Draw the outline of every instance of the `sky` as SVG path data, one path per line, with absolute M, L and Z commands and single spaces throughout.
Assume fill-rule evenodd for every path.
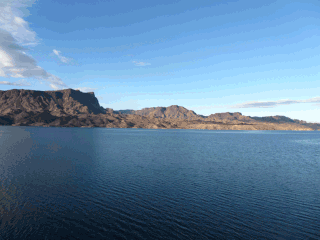
M 102 106 L 115 109 L 141 109 L 147 107 L 178 105 L 194 111 L 198 114 L 207 115 L 220 112 L 239 112 L 247 116 L 266 116 L 281 115 L 310 122 L 320 122 L 320 1 L 316 0 L 297 1 L 293 0 L 266 1 L 230 0 L 169 0 L 156 1 L 138 0 L 134 1 L 122 0 L 0 0 L 0 90 L 19 89 L 46 90 L 56 90 L 69 88 L 78 89 L 84 92 L 94 92 Z

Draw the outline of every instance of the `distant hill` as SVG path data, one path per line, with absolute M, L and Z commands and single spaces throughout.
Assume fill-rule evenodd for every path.
M 245 116 L 238 112 L 230 113 L 232 112 L 218 113 L 212 114 L 208 116 L 199 115 L 194 112 L 181 106 L 173 105 L 168 107 L 160 107 L 144 108 L 140 110 L 129 110 L 131 109 L 114 111 L 114 113 L 125 114 L 130 114 L 142 116 L 149 117 L 164 119 L 171 119 L 192 121 L 196 120 L 206 122 L 213 122 L 219 124 L 239 124 L 243 123 L 250 124 L 268 123 L 279 124 L 293 124 L 313 129 L 314 130 L 320 129 L 320 124 L 314 123 L 308 123 L 304 121 L 293 119 L 283 116 L 254 117 Z
M 228 112 L 224 113 L 218 113 L 212 114 L 205 118 L 208 120 L 223 122 L 224 121 L 237 121 L 250 122 L 254 122 L 254 119 L 251 118 L 246 116 L 243 116 L 241 113 L 237 112 L 233 113 Z
M 118 114 L 135 114 L 135 112 L 137 111 L 128 109 L 126 110 L 121 110 L 117 111 L 113 110 L 113 113 Z
M 0 125 L 25 126 L 44 126 L 67 127 L 96 127 L 119 128 L 135 128 L 190 129 L 253 130 L 313 130 L 320 129 L 320 124 L 313 124 L 291 119 L 283 116 L 259 117 L 253 117 L 243 116 L 240 112 L 230 113 L 217 113 L 206 116 L 198 115 L 193 111 L 180 106 L 174 105 L 167 107 L 160 107 L 146 108 L 139 110 L 123 110 L 115 111 L 110 108 L 106 108 L 101 107 L 94 93 L 84 93 L 77 90 L 69 89 L 54 91 L 47 91 L 21 90 L 14 89 L 6 91 L 0 91 Z
M 295 123 L 296 121 L 301 122 L 298 120 L 294 120 L 290 118 L 283 116 L 275 115 L 277 116 L 260 117 L 250 117 L 253 119 L 257 121 L 267 122 L 282 123 Z
M 165 107 L 159 107 L 145 108 L 141 110 L 121 110 L 117 111 L 118 113 L 127 114 L 132 114 L 149 117 L 161 118 L 178 119 L 191 120 L 195 120 L 202 119 L 202 117 L 198 115 L 193 111 L 177 105 L 171 105 L 173 106 Z
M 308 122 L 296 119 L 292 119 L 285 116 L 281 116 L 277 115 L 276 116 L 260 117 L 250 117 L 256 121 L 260 122 L 273 123 L 281 124 L 286 123 L 297 124 L 303 126 L 309 127 L 313 129 L 314 130 L 320 129 L 320 124 L 316 123 L 308 123 Z
M 113 112 L 124 114 L 133 114 L 143 116 L 159 118 L 177 119 L 181 119 L 190 121 L 194 120 L 209 121 L 215 121 L 220 122 L 227 121 L 231 121 L 235 120 L 251 122 L 256 120 L 249 117 L 245 116 L 238 112 L 232 113 L 228 112 L 224 113 L 218 113 L 212 114 L 208 116 L 198 115 L 193 111 L 177 105 L 173 105 L 168 107 L 162 107 L 144 108 L 140 110 L 123 110 L 115 111 Z

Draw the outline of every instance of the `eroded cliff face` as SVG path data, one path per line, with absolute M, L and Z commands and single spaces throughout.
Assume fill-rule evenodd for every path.
M 164 107 L 146 108 L 138 111 L 128 110 L 113 111 L 113 109 L 106 109 L 102 108 L 93 93 L 84 93 L 76 90 L 70 89 L 54 91 L 15 90 L 0 91 L 0 125 L 24 126 L 87 127 L 127 128 L 178 129 L 243 130 L 311 130 L 320 129 L 320 124 L 309 124 L 305 122 L 280 116 L 261 118 L 253 118 L 244 116 L 240 113 L 219 113 L 213 114 L 207 117 L 199 115 L 192 111 L 180 106 L 175 105 L 168 107 Z
M 50 114 L 57 116 L 71 115 L 84 114 L 95 114 L 104 113 L 107 111 L 101 107 L 97 99 L 94 95 L 94 93 L 84 93 L 76 90 L 70 89 L 63 90 L 59 91 L 41 91 L 25 90 L 21 90 L 13 89 L 15 90 L 0 91 L 0 114 L 3 115 L 17 114 L 25 112 L 35 113 L 35 114 L 43 112 L 50 112 Z

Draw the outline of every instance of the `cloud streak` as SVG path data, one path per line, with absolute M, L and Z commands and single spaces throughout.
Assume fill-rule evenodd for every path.
M 55 49 L 53 49 L 53 53 L 60 59 L 60 61 L 66 64 L 70 63 L 71 59 L 63 56 L 61 55 L 61 51 L 59 51 Z
M 79 90 L 83 92 L 93 92 L 99 88 L 82 87 L 79 88 L 75 89 L 78 90 Z
M 12 82 L 4 81 L 0 81 L 1 86 L 2 85 L 6 85 L 19 86 L 30 86 L 31 84 L 27 82 L 23 81 Z
M 152 64 L 147 62 L 133 61 L 134 65 L 137 66 L 145 66 L 150 65 Z
M 282 105 L 288 105 L 300 103 L 320 103 L 320 97 L 315 97 L 313 98 L 312 98 L 304 100 L 289 100 L 291 99 L 272 101 L 254 101 L 242 103 L 240 104 L 232 105 L 231 108 L 273 108 Z

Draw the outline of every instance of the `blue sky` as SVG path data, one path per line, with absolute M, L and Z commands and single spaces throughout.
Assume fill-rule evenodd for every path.
M 315 122 L 320 122 L 320 67 L 320 2 L 308 0 L 302 1 L 249 1 L 245 0 L 233 1 L 181 1 L 177 0 L 147 1 L 124 1 L 120 0 L 98 1 L 82 0 L 78 1 L 60 0 L 1 0 L 0 8 L 0 90 L 23 89 L 46 90 L 72 88 L 84 91 L 94 91 L 102 106 L 116 109 L 140 109 L 146 107 L 180 105 L 192 110 L 199 114 L 207 115 L 218 112 L 240 112 L 245 115 L 256 116 L 284 115 L 292 118 Z

